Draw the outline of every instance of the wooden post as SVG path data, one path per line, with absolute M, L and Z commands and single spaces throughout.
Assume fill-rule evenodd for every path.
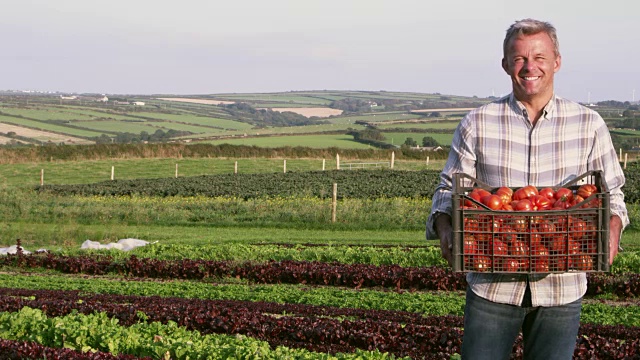
M 427 156 L 426 163 L 427 166 L 429 166 L 429 162 L 430 158 L 431 157 Z
M 395 156 L 395 152 L 392 152 L 391 157 L 390 168 L 392 169 L 394 168 Z
M 283 173 L 286 173 L 286 159 L 284 159 L 283 162 Z
M 40 185 L 42 185 L 40 186 L 44 185 L 44 169 L 41 169 Z
M 175 167 L 175 178 L 178 178 L 178 165 L 176 162 Z
M 332 223 L 335 223 L 336 221 L 337 201 L 337 183 L 333 183 L 332 205 Z
M 622 162 L 622 148 L 619 148 L 619 162 Z
M 336 169 L 339 170 L 340 168 L 340 161 L 339 154 L 336 154 Z
M 628 153 L 625 153 L 624 160 L 624 167 L 622 168 L 626 169 L 627 167 Z
M 234 168 L 234 174 L 237 174 L 238 170 L 238 163 L 239 162 L 235 161 Z
M 111 179 L 113 182 L 114 178 L 114 168 L 116 167 L 112 166 L 111 171 Z
M 326 170 L 325 169 L 325 164 L 326 160 L 324 158 L 322 161 L 322 171 Z

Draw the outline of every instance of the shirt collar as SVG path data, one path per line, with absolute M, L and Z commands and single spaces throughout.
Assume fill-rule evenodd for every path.
M 512 91 L 509 97 L 509 103 L 511 108 L 517 113 L 527 117 L 526 109 L 522 103 L 516 99 Z M 556 104 L 556 100 L 557 98 L 554 92 L 549 102 L 545 106 L 543 110 L 543 114 L 541 118 L 547 118 L 555 112 Z

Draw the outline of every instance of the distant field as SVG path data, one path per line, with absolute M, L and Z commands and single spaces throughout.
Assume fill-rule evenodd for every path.
M 237 138 L 209 141 L 206 143 L 220 144 L 224 143 L 236 145 L 243 145 L 265 147 L 300 146 L 315 148 L 321 148 L 334 147 L 341 148 L 366 149 L 370 146 L 353 141 L 353 137 L 348 135 L 295 135 L 293 136 L 276 136 L 264 137 L 242 138 Z
M 77 125 L 94 131 L 117 132 L 125 132 L 137 134 L 145 130 L 148 133 L 152 133 L 159 129 L 166 130 L 168 129 L 157 126 L 152 122 L 130 122 L 106 120 L 104 121 L 100 120 L 98 121 L 88 121 L 78 122 Z
M 429 129 L 448 130 L 452 130 L 456 128 L 459 122 L 445 121 L 442 122 L 434 121 L 433 122 L 423 123 L 425 122 L 407 123 L 401 123 L 381 124 L 376 126 L 380 129 L 397 128 L 418 129 Z
M 38 120 L 61 120 L 65 121 L 82 120 L 89 120 L 93 118 L 90 115 L 77 113 L 78 112 L 69 111 L 65 109 L 49 108 L 42 109 L 38 108 L 22 109 L 24 108 L 0 108 L 0 111 L 6 114 L 21 116 Z
M 99 132 L 72 128 L 54 124 L 43 122 L 7 116 L 0 115 L 0 122 L 8 123 L 46 131 L 50 131 L 58 133 L 66 134 L 71 136 L 90 137 L 94 137 L 99 136 L 103 134 L 103 132 Z
M 137 114 L 137 115 L 150 118 L 170 121 L 186 123 L 194 125 L 202 125 L 225 129 L 238 130 L 250 129 L 253 125 L 231 120 L 200 116 L 193 114 L 186 114 L 182 115 L 174 114 L 169 114 L 146 112 L 142 112 Z
M 200 99 L 178 98 L 158 98 L 158 100 L 160 100 L 182 102 L 201 104 L 211 105 L 230 104 L 234 103 L 234 101 L 215 100 L 213 99 Z
M 322 105 L 329 105 L 332 101 L 313 97 L 293 95 L 281 93 L 271 94 L 273 93 L 266 93 L 264 94 L 217 94 L 218 97 L 229 100 L 241 101 L 246 100 L 245 102 L 274 102 L 287 103 L 287 102 L 303 104 Z
M 59 143 L 63 142 L 67 144 L 91 144 L 95 142 L 84 139 L 48 132 L 37 130 L 4 123 L 0 123 L 0 132 L 5 133 L 14 132 L 16 135 L 37 140 L 39 141 L 46 142 L 50 141 L 55 143 Z M 9 142 L 11 139 L 7 137 L 1 137 L 0 142 L 5 143 Z
M 331 122 L 337 124 L 344 124 L 355 123 L 355 121 L 377 122 L 381 121 L 404 120 L 415 119 L 420 117 L 418 116 L 401 112 L 387 112 L 389 113 L 373 114 L 369 114 L 349 116 L 344 116 L 328 119 Z

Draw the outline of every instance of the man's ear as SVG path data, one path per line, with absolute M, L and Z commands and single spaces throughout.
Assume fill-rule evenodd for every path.
M 509 75 L 511 75 L 509 69 L 508 65 L 508 61 L 504 58 L 502 58 L 501 64 L 504 71 Z
M 561 66 L 561 55 L 558 55 L 555 60 L 554 65 L 554 73 L 558 72 L 560 70 Z

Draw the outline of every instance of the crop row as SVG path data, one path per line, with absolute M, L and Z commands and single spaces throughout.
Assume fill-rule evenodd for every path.
M 272 347 L 283 346 L 327 353 L 352 352 L 358 349 L 375 350 L 401 356 L 428 359 L 443 359 L 460 351 L 462 317 L 422 317 L 394 312 L 377 316 L 380 312 L 346 309 L 335 309 L 305 306 L 262 303 L 228 302 L 171 298 L 109 295 L 80 295 L 76 292 L 11 290 L 3 289 L 0 299 L 0 311 L 17 312 L 24 307 L 39 308 L 48 316 L 62 316 L 75 312 L 83 314 L 102 313 L 117 319 L 123 326 L 131 326 L 143 320 L 164 323 L 173 322 L 190 330 L 196 330 L 203 334 L 241 334 L 269 342 Z M 582 324 L 579 332 L 578 343 L 574 355 L 574 359 L 595 358 L 637 358 L 640 354 L 640 328 L 634 327 Z M 522 342 L 519 338 L 516 344 L 516 354 L 522 354 Z
M 65 348 L 54 348 L 41 345 L 35 342 L 19 341 L 0 339 L 0 351 L 3 360 L 22 360 L 33 359 L 64 360 L 68 359 L 81 360 L 143 360 L 147 359 L 151 360 L 153 358 L 142 358 L 131 355 L 123 354 L 115 355 L 104 352 L 86 352 Z
M 455 273 L 445 268 L 437 266 L 421 267 L 402 267 L 395 265 L 379 265 L 329 263 L 305 261 L 272 261 L 260 263 L 246 262 L 195 260 L 190 259 L 178 260 L 163 260 L 131 256 L 124 261 L 114 262 L 110 257 L 84 256 L 63 256 L 51 254 L 44 255 L 10 255 L 1 260 L 0 265 L 34 268 L 45 268 L 73 274 L 80 273 L 96 275 L 103 275 L 109 273 L 141 278 L 183 279 L 196 280 L 211 278 L 237 278 L 264 284 L 277 284 L 281 283 L 294 284 L 344 286 L 357 289 L 362 288 L 380 287 L 413 290 L 438 290 L 449 291 L 464 290 L 466 286 L 465 276 L 461 273 Z M 588 273 L 588 286 L 587 295 L 613 294 L 624 298 L 640 296 L 640 274 Z
M 438 172 L 434 170 L 413 171 L 363 170 L 347 171 L 331 170 L 320 171 L 255 174 L 226 174 L 173 178 L 123 180 L 108 181 L 92 184 L 68 185 L 40 185 L 35 190 L 55 193 L 60 195 L 109 196 L 141 195 L 146 196 L 206 196 L 210 197 L 231 196 L 246 199 L 261 197 L 270 197 L 310 196 L 331 199 L 333 183 L 338 183 L 338 197 L 356 198 L 403 197 L 431 197 L 438 181 Z
M 29 341 L 27 348 L 31 350 L 38 344 L 49 348 L 43 349 L 48 353 L 62 352 L 60 348 L 64 347 L 67 356 L 61 359 L 114 358 L 111 354 L 128 354 L 115 357 L 117 358 L 136 359 L 171 359 L 175 360 L 256 359 L 274 360 L 287 359 L 348 360 L 363 360 L 392 359 L 395 357 L 376 351 L 357 350 L 352 353 L 327 354 L 311 352 L 305 349 L 294 349 L 282 346 L 273 348 L 267 342 L 238 334 L 202 334 L 197 331 L 190 331 L 169 320 L 166 324 L 144 321 L 144 314 L 139 313 L 140 321 L 130 326 L 122 326 L 116 318 L 111 318 L 104 312 L 97 312 L 90 314 L 81 314 L 74 310 L 68 315 L 54 317 L 45 315 L 42 310 L 25 307 L 16 312 L 0 312 L 0 336 L 12 341 Z M 19 359 L 44 359 L 32 351 L 25 354 Z M 25 348 L 23 344 L 15 343 L 8 346 L 15 345 Z M 77 355 L 67 349 L 78 350 Z
M 92 184 L 76 185 L 48 185 L 38 186 L 35 190 L 51 192 L 63 195 L 129 195 L 136 194 L 148 196 L 232 196 L 246 199 L 258 197 L 278 196 L 282 197 L 297 196 L 312 196 L 326 198 L 332 197 L 332 183 L 339 183 L 338 196 L 351 198 L 402 197 L 431 197 L 439 180 L 439 171 L 435 170 L 410 171 L 404 170 L 359 170 L 353 171 L 329 170 L 320 171 L 255 174 L 225 174 L 189 177 L 106 181 Z M 636 203 L 640 201 L 640 166 L 635 165 L 624 170 L 627 182 L 624 190 L 626 203 Z

